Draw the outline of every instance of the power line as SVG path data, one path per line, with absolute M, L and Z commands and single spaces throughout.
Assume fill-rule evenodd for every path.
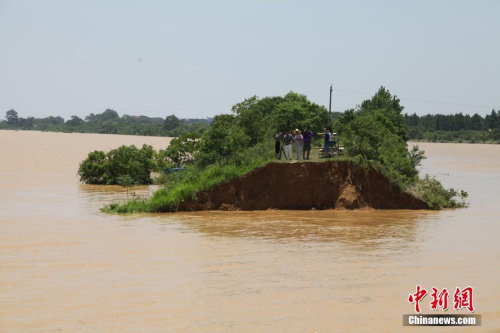
M 124 108 L 115 108 L 121 112 L 154 111 L 166 113 L 172 112 L 193 111 L 202 110 L 208 108 L 220 107 L 225 107 L 228 102 L 236 103 L 240 101 L 240 99 L 234 98 L 223 98 L 225 99 L 211 100 L 206 100 L 188 103 L 167 104 L 152 106 L 144 106 Z M 494 108 L 494 106 L 461 103 L 449 102 L 434 100 L 406 97 L 403 95 L 395 95 L 398 97 L 405 100 L 420 102 L 470 107 L 479 108 Z M 335 92 L 348 94 L 352 94 L 366 96 L 372 96 L 374 92 L 363 92 L 350 89 L 348 90 L 335 88 Z M 326 94 L 325 88 L 320 89 L 319 88 L 311 88 L 310 90 L 302 92 L 302 94 L 311 95 L 322 94 Z M 442 97 L 443 98 L 450 98 L 459 99 L 461 98 L 438 95 L 406 92 L 404 94 Z M 494 101 L 490 100 L 471 98 L 462 97 L 463 100 Z M 267 96 L 272 96 L 272 94 L 268 94 Z

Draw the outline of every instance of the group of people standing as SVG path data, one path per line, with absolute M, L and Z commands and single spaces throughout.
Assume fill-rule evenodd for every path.
M 303 134 L 299 129 L 294 130 L 294 135 L 291 134 L 289 130 L 286 130 L 284 134 L 279 131 L 276 132 L 275 139 L 275 157 L 280 159 L 280 154 L 282 147 L 283 142 L 283 150 L 285 159 L 292 159 L 292 142 L 295 142 L 297 160 L 303 160 L 301 159 L 310 160 L 311 143 L 314 133 L 309 125 Z M 328 129 L 326 127 L 323 133 L 319 134 L 325 136 L 325 147 L 327 153 L 331 135 Z
M 303 135 L 299 129 L 294 130 L 294 135 L 290 134 L 290 130 L 286 130 L 284 135 L 281 131 L 277 132 L 275 137 L 276 141 L 275 146 L 275 155 L 278 159 L 281 149 L 281 142 L 283 142 L 284 154 L 285 159 L 292 159 L 292 142 L 295 142 L 297 158 L 298 160 L 305 159 L 309 159 L 311 146 L 311 141 L 314 133 L 309 126 L 303 133 Z

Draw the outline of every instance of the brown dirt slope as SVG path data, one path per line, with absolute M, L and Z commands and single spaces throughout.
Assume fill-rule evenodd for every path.
M 257 169 L 233 181 L 220 184 L 208 191 L 198 193 L 196 200 L 187 200 L 180 203 L 178 207 L 179 211 L 208 210 L 255 210 L 278 209 L 371 209 L 429 209 L 428 204 L 402 191 L 397 187 L 392 185 L 375 169 L 363 170 L 351 162 L 343 161 L 327 161 L 325 162 L 279 163 L 272 163 Z

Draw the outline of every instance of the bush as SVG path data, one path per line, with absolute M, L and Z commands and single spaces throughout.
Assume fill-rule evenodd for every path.
M 119 177 L 128 176 L 137 184 L 152 184 L 151 171 L 158 171 L 158 165 L 155 161 L 155 152 L 151 146 L 145 145 L 140 149 L 134 146 L 122 146 L 107 153 L 100 151 L 95 151 L 89 154 L 87 158 L 80 163 L 78 174 L 82 182 L 89 184 L 99 184 L 114 185 L 119 184 Z
M 230 115 L 220 115 L 215 117 L 211 126 L 203 133 L 199 147 L 199 151 L 195 155 L 197 165 L 201 167 L 206 167 L 212 164 L 218 163 L 221 166 L 228 163 L 231 158 L 236 158 L 242 155 L 244 150 L 250 145 L 250 139 L 236 124 L 235 117 Z
M 424 201 L 433 209 L 438 209 L 458 207 L 464 207 L 466 204 L 462 201 L 458 201 L 454 198 L 460 195 L 459 194 L 455 189 L 445 189 L 438 180 L 427 175 L 422 179 L 418 179 L 406 188 L 406 192 L 412 194 L 417 198 Z M 460 194 L 462 199 L 468 195 L 463 190 Z
M 80 181 L 89 184 L 106 184 L 107 180 L 107 176 L 108 162 L 106 154 L 102 151 L 96 151 L 89 153 L 87 158 L 82 162 L 81 162 L 78 170 L 78 174 L 80 177 Z
M 196 132 L 185 132 L 180 135 L 180 137 L 171 140 L 170 144 L 166 150 L 160 152 L 161 157 L 169 161 L 172 166 L 177 166 L 185 164 L 190 164 L 194 162 L 194 153 L 198 150 L 199 146 L 199 139 L 200 135 Z

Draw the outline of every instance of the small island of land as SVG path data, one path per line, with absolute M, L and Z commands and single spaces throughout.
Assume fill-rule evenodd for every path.
M 172 140 L 169 147 L 158 152 L 147 146 L 140 148 L 123 146 L 107 153 L 94 151 L 80 164 L 79 173 L 82 182 L 93 184 L 120 184 L 128 187 L 138 184 L 156 183 L 163 186 L 148 199 L 134 198 L 122 204 L 110 204 L 104 211 L 121 213 L 132 212 L 166 212 L 196 210 L 326 209 L 438 209 L 463 206 L 463 202 L 457 200 L 458 192 L 453 189 L 446 189 L 435 179 L 426 175 L 420 178 L 418 167 L 426 155 L 416 146 L 408 148 L 409 128 L 402 113 L 403 109 L 398 98 L 383 87 L 370 99 L 364 101 L 354 109 L 347 110 L 340 115 L 330 114 L 325 107 L 309 101 L 306 96 L 291 92 L 283 97 L 266 97 L 261 99 L 255 96 L 233 106 L 233 115 L 217 115 L 200 137 L 200 132 L 187 132 Z M 283 139 L 281 132 L 299 133 L 307 128 L 313 129 L 311 160 L 301 160 L 302 154 L 293 151 L 294 162 L 276 160 L 275 142 Z M 316 135 L 326 128 L 337 132 L 343 154 L 319 160 L 314 147 L 322 146 L 325 136 Z M 183 166 L 181 172 L 163 174 L 154 180 L 150 175 L 156 171 L 167 170 Z M 462 191 L 461 198 L 468 194 Z

